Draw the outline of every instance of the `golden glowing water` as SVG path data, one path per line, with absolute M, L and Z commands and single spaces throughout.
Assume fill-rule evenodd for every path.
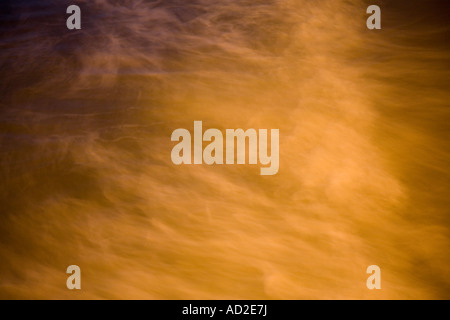
M 65 26 L 65 8 L 72 3 L 66 0 L 38 6 L 39 1 L 4 1 L 0 48 L 0 140 L 0 298 L 92 299 L 450 299 L 449 212 L 450 169 L 449 6 L 445 1 L 378 1 L 382 11 L 382 30 L 370 31 L 366 27 L 368 1 L 245 0 L 141 1 L 79 1 L 82 11 L 82 31 L 68 31 Z M 260 176 L 258 166 L 174 166 L 171 161 L 171 132 L 178 128 L 193 129 L 193 120 L 201 120 L 206 128 L 280 128 L 280 172 L 274 176 Z M 81 266 L 82 291 L 71 291 L 66 288 L 66 267 L 73 264 Z M 366 268 L 374 264 L 381 267 L 382 290 L 368 290 Z

